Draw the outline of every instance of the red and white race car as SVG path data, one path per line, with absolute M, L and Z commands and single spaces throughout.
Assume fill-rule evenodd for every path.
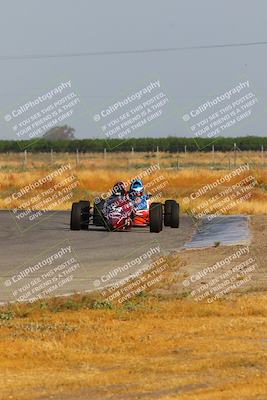
M 174 200 L 166 200 L 164 204 L 157 202 L 150 203 L 149 198 L 147 201 L 147 207 L 138 210 L 128 196 L 119 197 L 115 197 L 107 199 L 109 200 L 99 199 L 94 202 L 93 208 L 90 206 L 90 202 L 83 200 L 79 202 L 73 203 L 71 212 L 70 227 L 71 230 L 88 230 L 90 225 L 101 226 L 105 227 L 108 231 L 118 231 L 129 230 L 133 227 L 141 227 L 149 226 L 150 232 L 155 233 L 162 231 L 163 225 L 173 228 L 179 228 L 179 204 Z

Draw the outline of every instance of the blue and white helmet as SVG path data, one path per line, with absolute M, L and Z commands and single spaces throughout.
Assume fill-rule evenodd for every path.
M 144 193 L 144 187 L 143 183 L 141 179 L 133 179 L 130 186 L 130 194 L 136 196 L 142 196 Z

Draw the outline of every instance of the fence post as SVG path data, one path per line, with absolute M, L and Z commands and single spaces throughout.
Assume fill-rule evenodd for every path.
M 213 170 L 215 167 L 215 148 L 213 144 L 212 146 L 212 160 Z
M 234 143 L 234 167 L 236 167 L 236 155 L 237 147 L 236 143 Z
M 261 155 L 262 163 L 262 167 L 264 167 L 264 147 L 265 146 L 261 145 Z
M 50 151 L 51 163 L 53 163 L 53 151 L 52 147 Z
M 27 151 L 25 148 L 24 153 L 24 166 L 26 169 L 27 165 Z
M 76 152 L 76 166 L 78 166 L 79 162 L 79 151 L 77 147 Z
M 104 148 L 104 154 L 103 152 L 104 158 L 105 161 L 106 159 L 106 148 Z

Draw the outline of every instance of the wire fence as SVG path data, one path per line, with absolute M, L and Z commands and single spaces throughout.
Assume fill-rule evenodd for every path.
M 258 151 L 241 151 L 235 144 L 233 148 L 230 152 L 220 152 L 213 146 L 211 152 L 188 152 L 185 145 L 184 152 L 171 153 L 165 152 L 161 152 L 159 147 L 154 152 L 135 152 L 134 148 L 129 152 L 110 152 L 105 148 L 103 152 L 95 153 L 91 153 L 81 152 L 77 149 L 75 153 L 61 153 L 52 151 L 45 153 L 32 153 L 26 150 L 19 153 L 4 153 L 0 154 L 0 171 L 39 169 L 68 162 L 74 167 L 79 168 L 108 168 L 112 165 L 118 169 L 136 169 L 145 167 L 157 162 L 160 163 L 161 168 L 173 170 L 201 168 L 206 169 L 222 170 L 234 168 L 247 162 L 257 168 L 266 168 L 266 151 L 262 145 Z

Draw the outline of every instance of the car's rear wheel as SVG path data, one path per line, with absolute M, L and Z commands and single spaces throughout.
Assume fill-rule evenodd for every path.
M 70 227 L 71 230 L 75 230 L 77 231 L 81 229 L 81 223 L 82 205 L 79 203 L 73 203 L 72 206 L 71 214 Z
M 176 202 L 172 204 L 171 209 L 171 219 L 170 224 L 171 228 L 179 228 L 179 204 Z
M 163 218 L 162 203 L 153 203 L 150 205 L 149 212 L 150 228 L 150 232 L 157 233 L 159 233 L 161 230 L 162 232 Z
M 96 203 L 96 202 L 94 203 L 93 216 L 93 224 L 97 226 L 104 226 L 105 224 L 104 218 L 102 212 L 105 201 L 102 199 L 100 199 L 100 201 Z
M 85 200 L 81 200 L 79 203 L 81 206 L 81 229 L 84 230 L 88 230 L 90 214 L 90 202 Z
M 177 203 L 176 202 L 175 200 L 166 200 L 164 206 L 164 226 L 171 226 L 171 213 L 172 205 Z

